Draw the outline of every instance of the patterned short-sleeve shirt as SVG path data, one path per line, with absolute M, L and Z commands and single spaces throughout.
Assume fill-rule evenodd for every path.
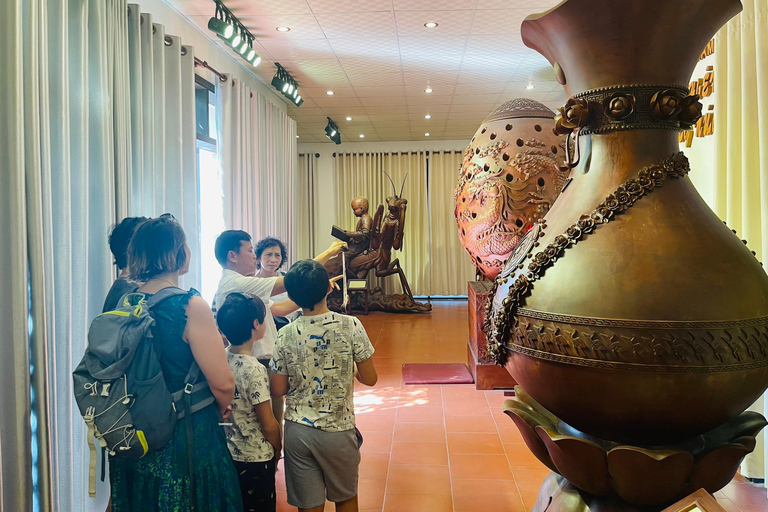
M 374 349 L 361 323 L 353 317 L 330 312 L 322 315 L 300 317 L 279 331 L 275 345 L 272 367 L 273 372 L 289 377 L 289 388 L 286 400 L 285 419 L 327 431 L 345 431 L 355 427 L 353 395 L 354 385 L 354 362 L 364 362 L 373 355 Z
M 255 357 L 248 355 L 234 354 L 226 350 L 229 365 L 234 375 L 236 389 L 234 398 L 231 405 L 233 410 L 230 417 L 232 425 L 225 428 L 228 447 L 233 459 L 240 462 L 263 462 L 271 460 L 274 456 L 274 449 L 271 443 L 264 437 L 259 419 L 253 407 L 271 399 L 268 374 L 266 369 Z

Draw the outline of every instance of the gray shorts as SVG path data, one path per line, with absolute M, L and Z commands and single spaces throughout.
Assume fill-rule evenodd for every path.
M 348 500 L 357 495 L 358 471 L 360 460 L 359 442 L 354 429 L 337 432 L 328 432 L 286 420 L 284 442 L 284 462 L 288 504 L 303 509 L 321 506 L 326 499 L 332 502 L 340 502 Z

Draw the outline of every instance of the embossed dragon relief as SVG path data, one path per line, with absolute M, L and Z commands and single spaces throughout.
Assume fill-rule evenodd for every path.
M 515 344 L 542 352 L 578 358 L 612 362 L 652 365 L 716 366 L 747 363 L 768 359 L 768 322 L 757 325 L 745 325 L 719 329 L 713 328 L 691 329 L 641 329 L 615 326 L 575 325 L 542 320 L 519 316 L 516 320 L 513 329 Z
M 497 141 L 487 145 L 467 148 L 454 194 L 456 219 L 461 243 L 477 265 L 486 276 L 495 276 L 501 269 L 507 257 L 534 222 L 545 216 L 562 188 L 568 173 L 561 169 L 562 158 L 556 155 L 564 153 L 564 140 L 557 146 L 546 144 L 535 137 L 524 142 L 520 140 L 514 151 L 509 151 L 509 142 Z

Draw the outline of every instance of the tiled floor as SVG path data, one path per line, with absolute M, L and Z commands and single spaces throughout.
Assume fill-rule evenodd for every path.
M 355 396 L 357 424 L 364 436 L 363 455 L 360 469 L 359 502 L 361 511 L 408 512 L 521 512 L 530 510 L 535 502 L 539 486 L 548 471 L 527 449 L 513 423 L 501 410 L 506 398 L 501 391 L 476 391 L 472 385 L 405 386 L 401 380 L 401 367 L 404 362 L 466 362 L 467 322 L 467 304 L 463 301 L 433 303 L 433 313 L 416 315 L 374 313 L 360 317 L 376 349 L 374 358 L 380 379 L 374 388 L 357 385 Z M 738 477 L 715 496 L 728 512 L 768 512 L 767 490 Z M 296 510 L 286 504 L 284 477 L 281 461 L 278 477 L 278 511 Z M 334 510 L 333 505 L 327 504 L 326 511 Z

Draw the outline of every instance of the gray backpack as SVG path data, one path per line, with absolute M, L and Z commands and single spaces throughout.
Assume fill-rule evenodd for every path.
M 185 379 L 185 387 L 173 394 L 168 390 L 160 363 L 160 351 L 155 334 L 155 321 L 151 314 L 152 308 L 164 300 L 188 292 L 171 286 L 162 290 L 148 298 L 142 293 L 127 294 L 120 299 L 117 309 L 99 315 L 91 323 L 88 334 L 88 345 L 82 360 L 73 373 L 75 399 L 88 428 L 88 441 L 90 452 L 89 494 L 95 497 L 96 477 L 96 449 L 93 438 L 110 456 L 137 459 L 166 445 L 173 436 L 177 419 L 189 415 L 215 402 L 206 380 L 197 382 L 201 370 L 194 362 Z M 192 459 L 191 422 L 187 421 L 190 464 Z M 102 461 L 102 481 L 104 478 L 104 466 Z

